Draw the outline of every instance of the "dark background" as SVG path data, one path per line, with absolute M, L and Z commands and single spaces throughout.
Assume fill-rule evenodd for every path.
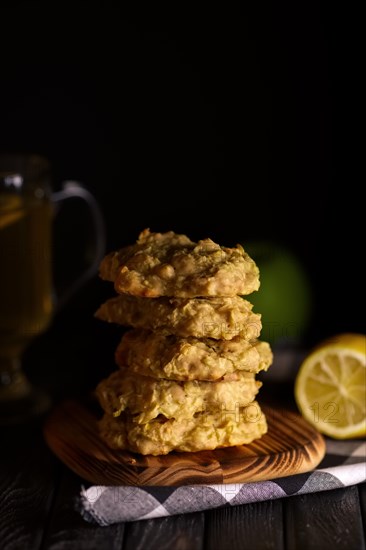
M 277 2 L 267 7 L 262 4 L 257 13 L 230 12 L 173 14 L 141 13 L 131 15 L 99 3 L 81 3 L 69 8 L 57 3 L 16 2 L 0 7 L 1 29 L 0 149 L 38 152 L 48 156 L 53 164 L 56 188 L 63 178 L 80 179 L 94 194 L 102 207 L 107 227 L 107 246 L 109 250 L 131 243 L 145 226 L 154 231 L 176 230 L 196 239 L 208 236 L 225 245 L 265 238 L 285 245 L 299 256 L 310 278 L 314 294 L 314 309 L 307 344 L 342 331 L 364 331 L 363 300 L 363 207 L 360 194 L 358 123 L 359 51 L 356 13 L 318 2 Z M 92 314 L 104 296 L 111 295 L 109 287 L 95 278 L 73 303 L 78 312 L 68 319 L 72 330 L 101 332 L 115 329 L 93 325 Z M 84 232 L 72 217 L 64 243 L 64 250 Z

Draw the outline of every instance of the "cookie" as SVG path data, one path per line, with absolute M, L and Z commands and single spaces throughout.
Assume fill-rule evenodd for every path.
M 183 298 L 189 298 L 201 296 L 231 296 L 248 294 L 259 289 L 259 270 L 255 263 L 239 244 L 234 248 L 221 247 L 210 239 L 201 240 L 197 243 L 193 242 L 186 236 L 171 231 L 164 233 L 152 233 L 146 228 L 139 236 L 136 243 L 109 254 L 101 261 L 99 274 L 102 279 L 114 282 L 114 286 L 117 293 L 153 298 L 163 296 L 171 296 Z
M 193 336 L 229 340 L 239 335 L 248 340 L 258 338 L 262 327 L 260 315 L 252 312 L 252 304 L 239 296 L 227 297 L 173 298 L 165 297 L 148 299 L 129 295 L 120 295 L 108 300 L 100 306 L 95 315 L 98 319 L 112 323 L 155 331 L 159 330 L 166 334 L 172 334 L 183 337 Z
M 115 352 L 116 363 L 122 368 L 126 367 L 137 373 L 152 377 L 179 380 L 202 380 L 213 381 L 236 371 L 245 371 L 256 373 L 262 370 L 267 370 L 272 362 L 273 356 L 268 343 L 259 341 L 250 342 L 239 337 L 228 340 L 218 340 L 207 338 L 200 339 L 193 337 L 183 338 L 158 332 L 152 332 L 141 329 L 134 329 L 125 333 Z
M 166 418 L 181 421 L 193 417 L 196 413 L 208 409 L 213 410 L 232 410 L 239 406 L 245 406 L 252 402 L 262 384 L 256 380 L 253 373 L 237 372 L 216 382 L 198 381 L 194 380 L 185 382 L 153 378 L 135 374 L 126 369 L 112 373 L 107 379 L 100 382 L 96 389 L 96 396 L 103 410 L 107 413 L 115 417 L 127 410 L 133 417 L 134 422 L 140 424 L 148 422 L 162 415 Z
M 147 423 L 141 424 L 135 423 L 131 415 L 123 415 L 117 418 L 107 414 L 99 421 L 100 435 L 109 447 L 120 450 L 127 450 L 145 455 L 164 455 L 172 451 L 181 451 L 190 452 L 215 449 L 221 447 L 235 446 L 250 443 L 254 440 L 259 438 L 267 432 L 267 425 L 265 417 L 256 401 L 245 407 L 237 407 L 231 411 L 218 411 L 214 412 L 206 411 L 197 414 L 193 417 L 178 421 L 174 419 L 169 420 L 161 416 Z

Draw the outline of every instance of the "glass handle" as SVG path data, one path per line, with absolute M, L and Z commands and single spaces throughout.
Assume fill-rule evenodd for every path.
M 61 296 L 57 298 L 57 306 L 62 307 L 70 298 L 70 297 L 98 272 L 100 263 L 105 254 L 106 246 L 106 233 L 104 219 L 99 206 L 94 196 L 83 185 L 76 181 L 69 180 L 62 183 L 62 190 L 52 193 L 51 198 L 53 203 L 60 203 L 65 200 L 78 198 L 85 201 L 88 205 L 91 216 L 94 232 L 95 251 L 93 261 L 75 281 L 69 286 L 67 290 L 63 292 Z

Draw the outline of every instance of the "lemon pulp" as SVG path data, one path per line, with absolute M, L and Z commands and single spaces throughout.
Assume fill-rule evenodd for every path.
M 323 342 L 313 350 L 300 366 L 295 382 L 295 400 L 302 415 L 321 432 L 329 436 L 340 439 L 366 436 L 366 336 L 361 334 L 342 334 Z

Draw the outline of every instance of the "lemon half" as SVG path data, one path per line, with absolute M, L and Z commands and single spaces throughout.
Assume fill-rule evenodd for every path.
M 305 359 L 301 365 L 296 377 L 294 390 L 297 406 L 304 417 L 323 434 L 339 439 L 345 439 L 366 436 L 366 335 L 350 333 L 338 335 L 319 344 Z

